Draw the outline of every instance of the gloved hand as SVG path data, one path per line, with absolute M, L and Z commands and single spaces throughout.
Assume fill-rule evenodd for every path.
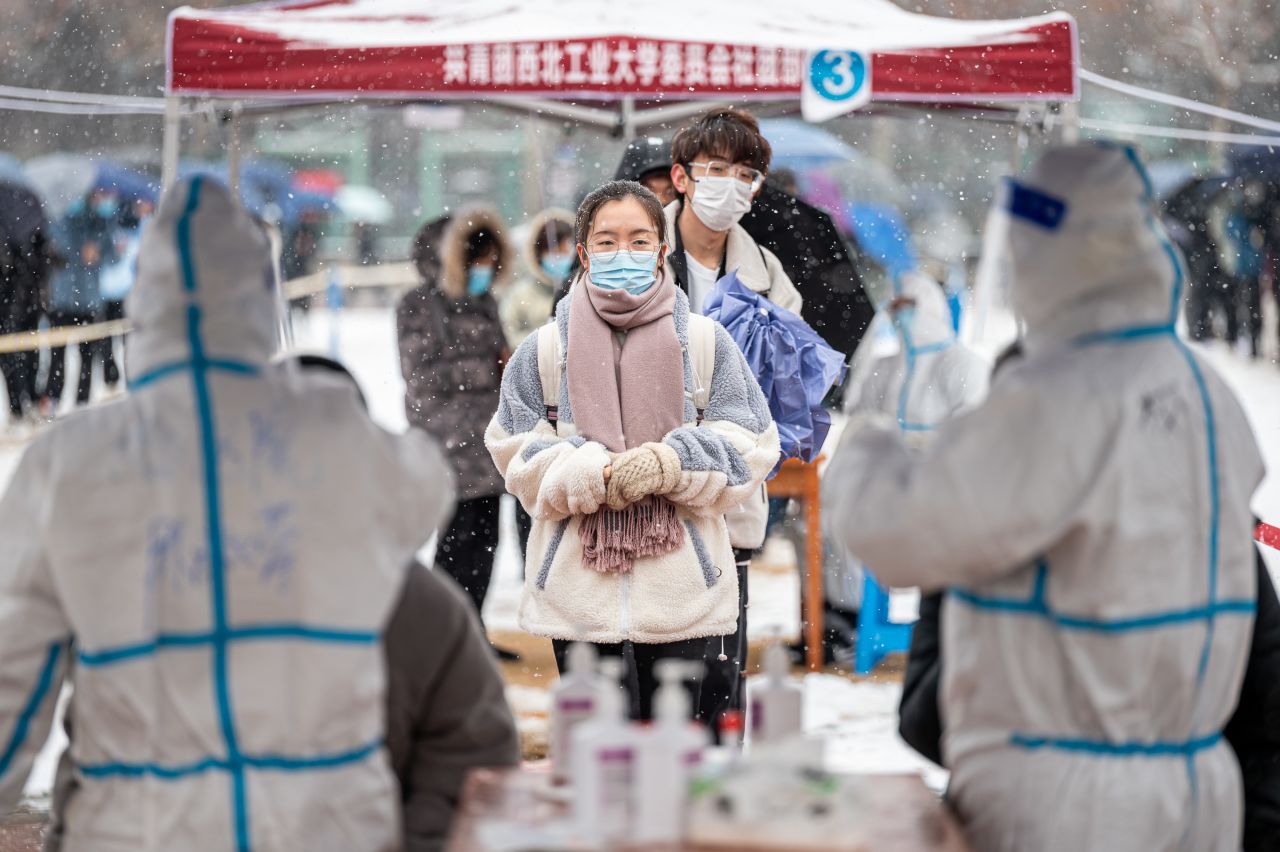
M 660 495 L 673 491 L 679 482 L 681 468 L 678 456 L 674 449 L 662 443 L 647 443 L 614 456 L 607 481 L 606 502 L 612 510 L 620 510 L 650 495 Z

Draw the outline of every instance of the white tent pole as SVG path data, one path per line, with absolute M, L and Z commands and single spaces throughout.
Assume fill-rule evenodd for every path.
M 635 112 L 632 117 L 634 127 L 639 128 L 674 121 L 679 121 L 708 111 L 714 108 L 728 106 L 727 102 L 708 100 L 683 102 Z
M 1068 101 L 1060 104 L 1055 124 L 1055 141 L 1061 144 L 1070 145 L 1079 141 L 1081 128 L 1080 107 L 1079 103 L 1075 101 Z
M 171 186 L 176 182 L 180 149 L 181 121 L 181 98 L 170 94 L 165 100 L 162 158 L 162 190 Z
M 239 103 L 235 103 L 224 114 L 229 133 L 228 146 L 228 182 L 233 198 L 239 198 L 241 169 L 241 152 L 240 116 L 241 108 Z
M 631 96 L 626 96 L 621 99 L 619 106 L 619 129 L 624 139 L 629 140 L 633 139 L 636 134 L 635 107 L 635 99 Z
M 538 114 L 567 119 L 587 124 L 610 128 L 617 127 L 617 116 L 613 111 L 597 108 L 585 107 L 563 102 L 539 99 L 530 99 L 515 97 L 500 97 L 486 100 L 487 103 L 509 108 L 527 111 Z

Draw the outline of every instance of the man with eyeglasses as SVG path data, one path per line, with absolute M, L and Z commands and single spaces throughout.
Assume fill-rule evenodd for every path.
M 754 116 L 744 111 L 720 109 L 708 112 L 677 133 L 673 139 L 671 179 L 680 198 L 666 207 L 671 267 L 679 285 L 689 294 L 692 311 L 701 314 L 705 297 L 721 277 L 735 269 L 740 282 L 784 308 L 799 314 L 803 300 L 776 257 L 758 244 L 739 224 L 763 185 L 773 153 Z
M 688 293 L 691 310 L 701 315 L 705 298 L 724 275 L 736 271 L 739 282 L 784 308 L 799 315 L 803 300 L 776 256 L 758 244 L 739 223 L 763 185 L 773 151 L 749 112 L 721 108 L 709 111 L 678 132 L 673 139 L 671 179 L 679 198 L 665 208 L 669 266 L 679 286 Z M 725 638 L 723 661 L 710 654 L 699 705 L 699 715 L 714 726 L 723 710 L 742 708 L 742 682 L 747 652 L 746 614 L 748 566 L 754 552 L 764 544 L 768 515 L 766 497 L 763 487 L 760 493 L 725 515 L 739 573 L 739 619 L 737 632 Z

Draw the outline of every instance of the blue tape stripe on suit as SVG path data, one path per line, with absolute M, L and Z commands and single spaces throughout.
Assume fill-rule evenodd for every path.
M 1030 750 L 1051 749 L 1103 756 L 1126 757 L 1179 757 L 1190 756 L 1219 744 L 1222 734 L 1215 733 L 1181 742 L 1158 741 L 1150 743 L 1138 742 L 1111 743 L 1106 741 L 1083 738 L 1064 738 L 1030 735 L 1015 733 L 1010 738 L 1011 745 Z
M 1114 619 L 1105 619 L 1070 615 L 1050 610 L 1043 600 L 988 597 L 975 594 L 966 590 L 953 588 L 949 592 L 954 598 L 974 608 L 1043 617 L 1055 625 L 1065 629 L 1114 633 L 1161 628 L 1188 622 L 1208 620 L 1218 615 L 1252 615 L 1257 608 L 1254 600 L 1219 600 L 1210 605 Z
M 212 643 L 214 687 L 222 736 L 225 744 L 232 784 L 234 831 L 238 852 L 249 852 L 250 848 L 244 769 L 240 754 L 231 701 L 225 633 L 227 625 L 225 592 L 225 568 L 220 508 L 219 466 L 212 399 L 208 384 L 201 330 L 201 310 L 194 302 L 187 309 L 188 340 L 191 352 L 193 388 L 199 424 L 205 485 L 205 495 L 214 639 Z M 177 224 L 178 249 L 184 288 L 188 293 L 195 293 L 197 286 L 190 235 L 192 217 L 198 206 L 203 179 L 197 177 L 192 180 L 185 210 Z
M 7 773 L 13 761 L 26 739 L 32 721 L 37 714 L 54 681 L 58 661 L 62 648 L 62 642 L 49 645 L 43 666 L 27 702 L 18 718 L 4 751 L 0 756 L 0 777 Z
M 137 778 L 148 776 L 163 780 L 176 780 L 210 771 L 231 771 L 234 767 L 227 761 L 212 756 L 188 763 L 174 765 L 116 762 L 78 766 L 84 776 L 93 779 L 120 777 Z M 383 745 L 380 739 L 348 751 L 302 757 L 278 755 L 241 755 L 242 764 L 264 771 L 307 772 L 336 768 L 360 762 L 376 752 Z
M 376 644 L 381 638 L 376 632 L 358 631 L 293 624 L 265 624 L 259 625 L 228 627 L 224 634 L 226 641 L 267 640 L 296 640 L 332 644 Z M 215 635 L 211 632 L 159 634 L 154 640 L 92 651 L 80 651 L 78 661 L 89 668 L 148 657 L 164 649 L 201 647 L 214 641 Z
M 191 359 L 161 365 L 127 382 L 128 390 L 135 391 L 161 380 L 194 368 L 195 364 Z M 203 364 L 207 369 L 239 375 L 256 376 L 262 372 L 258 365 L 229 359 L 206 359 Z

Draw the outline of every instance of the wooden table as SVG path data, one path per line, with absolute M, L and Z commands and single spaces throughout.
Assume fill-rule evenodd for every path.
M 854 777 L 866 816 L 859 818 L 857 836 L 834 838 L 824 850 L 847 852 L 971 852 L 953 816 L 916 775 L 867 775 Z M 486 852 L 480 841 L 480 828 L 487 822 L 502 822 L 533 827 L 566 818 L 569 809 L 562 799 L 549 797 L 550 774 L 540 768 L 508 770 L 480 770 L 471 774 L 462 793 L 458 816 L 447 848 L 448 852 Z M 663 847 L 663 852 L 736 852 L 748 848 L 739 843 L 729 846 L 699 846 Z M 755 847 L 756 852 L 784 852 L 787 846 Z M 538 847 L 545 852 L 555 852 L 555 847 Z
M 809 670 L 818 671 L 823 668 L 823 640 L 824 580 L 819 467 L 824 458 L 820 456 L 809 464 L 795 459 L 785 461 L 777 474 L 767 485 L 769 497 L 787 497 L 799 500 L 803 504 L 805 523 L 805 553 L 802 559 L 804 581 L 803 608 L 804 639 L 806 650 L 806 662 Z

